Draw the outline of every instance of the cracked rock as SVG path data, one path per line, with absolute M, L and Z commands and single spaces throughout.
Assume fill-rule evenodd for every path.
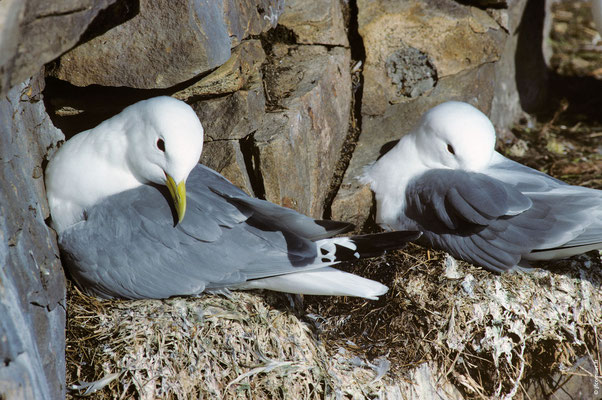
M 100 11 L 116 1 L 114 0 L 91 0 L 73 1 L 61 0 L 45 1 L 3 0 L 0 4 L 0 25 L 1 29 L 0 40 L 0 94 L 4 94 L 13 86 L 22 82 L 37 73 L 41 65 L 51 61 L 58 56 L 76 45 L 81 36 Z M 58 38 L 50 41 L 49 38 Z
M 267 78 L 266 85 L 271 89 L 269 95 L 273 110 L 265 115 L 262 127 L 255 135 L 255 145 L 258 149 L 260 174 L 263 178 L 266 199 L 275 203 L 284 205 L 316 218 L 322 218 L 324 200 L 327 194 L 335 165 L 338 160 L 347 132 L 351 100 L 350 53 L 347 49 L 336 47 L 331 49 L 321 46 L 295 46 L 275 45 L 274 53 L 282 55 L 273 58 L 263 74 Z
M 285 4 L 284 12 L 280 18 L 279 24 L 291 30 L 295 35 L 296 43 L 303 44 L 312 44 L 331 45 L 348 47 L 349 43 L 345 29 L 343 16 L 340 1 L 322 0 L 305 1 L 303 0 L 288 0 Z

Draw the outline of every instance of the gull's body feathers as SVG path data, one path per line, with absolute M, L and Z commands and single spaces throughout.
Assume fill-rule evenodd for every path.
M 162 298 L 178 295 L 195 295 L 207 290 L 225 288 L 247 289 L 260 288 L 310 294 L 341 294 L 374 298 L 386 292 L 386 286 L 354 275 L 338 271 L 336 280 L 329 285 L 318 277 L 333 275 L 332 269 L 324 269 L 341 261 L 337 254 L 344 245 L 353 253 L 357 251 L 353 238 L 316 239 L 330 236 L 348 228 L 348 224 L 318 221 L 265 201 L 253 199 L 208 168 L 198 164 L 188 177 L 188 211 L 185 219 L 175 227 L 173 212 L 170 207 L 168 194 L 157 187 L 146 185 L 110 197 L 90 209 L 85 220 L 65 230 L 60 237 L 60 244 L 73 278 L 90 293 L 105 297 L 130 298 Z M 403 234 L 396 239 L 404 240 Z
M 181 295 L 197 295 L 207 290 L 260 288 L 295 293 L 356 296 L 374 299 L 388 291 L 386 285 L 329 267 L 342 261 L 383 254 L 388 250 L 402 247 L 405 242 L 420 236 L 415 232 L 396 232 L 346 237 L 330 237 L 351 229 L 351 224 L 331 221 L 320 221 L 265 201 L 252 198 L 214 171 L 197 163 L 202 149 L 202 127 L 193 110 L 184 103 L 170 98 L 161 97 L 136 103 L 95 128 L 75 136 L 66 143 L 49 163 L 46 179 L 51 214 L 58 233 L 63 260 L 70 274 L 87 293 L 106 298 L 164 298 Z
M 447 251 L 455 256 L 495 271 L 508 270 L 519 264 L 531 261 L 562 258 L 602 247 L 602 191 L 569 185 L 559 180 L 510 160 L 493 150 L 495 134 L 493 127 L 485 115 L 468 104 L 448 101 L 426 113 L 420 124 L 388 153 L 367 169 L 361 180 L 372 185 L 377 201 L 377 222 L 387 229 L 406 229 L 423 231 L 423 237 L 430 245 Z M 405 155 L 411 155 L 411 163 L 406 163 Z

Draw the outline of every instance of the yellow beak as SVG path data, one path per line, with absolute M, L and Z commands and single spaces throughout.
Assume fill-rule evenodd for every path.
M 174 180 L 170 175 L 166 174 L 167 180 L 167 186 L 174 202 L 174 204 L 178 217 L 178 224 L 182 221 L 184 217 L 186 209 L 186 189 L 184 180 L 177 184 L 176 184 Z

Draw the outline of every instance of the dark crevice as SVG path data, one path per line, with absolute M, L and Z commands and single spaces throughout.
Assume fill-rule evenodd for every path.
M 292 30 L 285 27 L 281 25 L 277 25 L 276 27 L 271 29 L 264 33 L 259 36 L 263 49 L 267 56 L 269 57 L 273 55 L 272 49 L 274 44 L 279 43 L 290 45 L 297 45 L 297 36 Z
M 339 190 L 353 153 L 356 147 L 361 130 L 362 119 L 361 114 L 364 78 L 362 72 L 362 68 L 358 68 L 354 73 L 353 71 L 360 62 L 364 64 L 366 56 L 364 44 L 359 32 L 358 21 L 358 13 L 357 0 L 350 0 L 346 15 L 348 29 L 347 33 L 350 47 L 352 63 L 350 67 L 352 76 L 352 101 L 348 133 L 342 147 L 340 156 L 335 168 L 331 183 L 330 188 L 324 202 L 324 208 L 323 219 L 331 219 L 332 213 L 331 207 L 335 197 Z
M 254 132 L 239 141 L 240 149 L 244 159 L 245 167 L 249 176 L 251 186 L 254 196 L 261 199 L 265 199 L 265 189 L 260 167 L 260 160 L 259 149 L 255 145 Z
M 68 82 L 50 76 L 46 77 L 46 84 L 43 92 L 45 107 L 54 125 L 63 131 L 67 140 L 77 133 L 94 127 L 103 121 L 117 114 L 126 107 L 139 101 L 158 96 L 173 94 L 189 87 L 214 71 L 210 70 L 186 81 L 168 88 L 160 89 L 140 89 L 125 87 L 113 87 L 98 85 L 92 85 L 84 87 L 78 87 Z M 189 103 L 223 97 L 231 94 L 230 93 L 216 95 L 200 96 L 193 96 L 185 100 Z M 65 110 L 71 110 L 71 113 Z
M 90 9 L 87 7 L 78 7 L 80 8 L 71 9 L 63 11 L 55 11 L 44 14 L 42 14 L 36 15 L 35 19 L 41 19 L 48 18 L 65 16 L 79 13 L 84 11 L 88 11 Z

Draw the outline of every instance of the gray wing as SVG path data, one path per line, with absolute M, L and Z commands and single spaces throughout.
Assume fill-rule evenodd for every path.
M 309 239 L 328 235 L 349 227 L 346 223 L 324 224 L 290 210 L 259 200 L 253 200 L 218 174 L 200 164 L 191 173 L 187 182 L 187 211 L 183 222 L 174 226 L 174 215 L 168 193 L 161 187 L 145 186 L 113 196 L 87 211 L 86 219 L 64 231 L 59 239 L 64 260 L 73 278 L 90 293 L 109 298 L 164 298 L 177 295 L 199 294 L 207 288 L 225 287 L 254 279 L 319 267 L 324 265 L 316 262 L 317 253 L 316 244 Z M 280 219 L 280 225 L 272 223 Z
M 500 180 L 514 187 L 537 203 L 547 203 L 558 220 L 563 221 L 559 228 L 566 229 L 563 236 L 557 229 L 557 239 L 549 242 L 543 249 L 554 247 L 566 248 L 580 246 L 586 246 L 602 242 L 602 191 L 590 188 L 571 185 L 538 171 L 508 159 L 495 152 L 493 165 L 486 171 L 487 175 Z
M 526 194 L 518 190 L 519 185 L 512 185 L 484 174 L 468 172 L 459 170 L 438 169 L 429 171 L 411 181 L 406 190 L 406 216 L 416 222 L 424 233 L 423 237 L 433 246 L 446 250 L 455 256 L 496 271 L 507 270 L 517 265 L 522 256 L 534 250 L 560 246 L 580 235 L 586 229 L 587 207 L 594 203 L 585 196 L 566 198 L 559 197 L 550 198 L 548 193 L 543 191 Z

